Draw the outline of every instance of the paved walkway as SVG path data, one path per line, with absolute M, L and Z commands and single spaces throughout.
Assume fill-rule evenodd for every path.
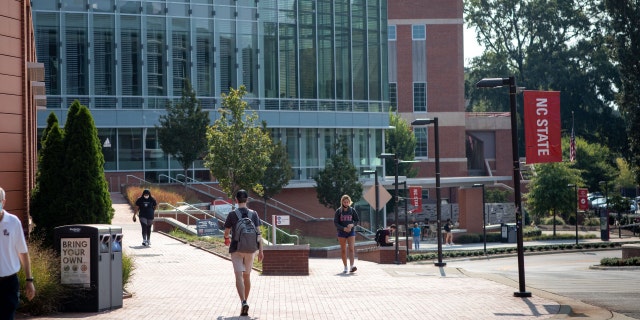
M 353 274 L 342 274 L 342 262 L 338 259 L 310 259 L 310 276 L 263 276 L 256 272 L 252 272 L 252 290 L 248 301 L 250 305 L 249 317 L 239 317 L 240 303 L 235 289 L 233 271 L 229 261 L 157 233 L 152 234 L 152 247 L 141 247 L 140 225 L 131 221 L 132 212 L 120 193 L 113 193 L 115 213 L 113 224 L 123 227 L 125 251 L 134 258 L 136 268 L 127 290 L 134 295 L 124 300 L 123 308 L 97 313 L 69 313 L 33 319 L 173 319 L 297 319 L 542 319 L 560 319 L 568 317 L 570 300 L 548 293 L 532 290 L 533 296 L 529 298 L 517 298 L 512 295 L 517 290 L 517 283 L 491 280 L 490 275 L 471 275 L 453 268 L 438 268 L 430 264 L 380 265 L 364 261 L 357 261 L 358 271 Z M 610 312 L 588 305 L 581 318 L 592 314 L 596 320 Z

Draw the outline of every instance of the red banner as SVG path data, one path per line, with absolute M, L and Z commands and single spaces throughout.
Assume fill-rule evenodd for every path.
M 524 92 L 524 122 L 526 149 L 526 161 L 528 164 L 537 163 L 562 162 L 561 136 L 560 105 L 560 91 L 534 91 L 528 90 Z
M 422 187 L 418 186 L 410 186 L 408 187 L 409 193 L 410 204 L 415 207 L 417 207 L 411 212 L 414 213 L 421 212 L 422 210 Z
M 579 188 L 578 191 L 578 209 L 582 211 L 586 211 L 589 209 L 588 196 L 588 189 L 584 188 Z

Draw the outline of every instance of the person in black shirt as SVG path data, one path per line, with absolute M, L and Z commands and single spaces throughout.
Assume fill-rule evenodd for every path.
M 394 244 L 395 243 L 391 240 L 392 232 L 396 232 L 396 226 L 397 225 L 393 224 L 382 230 L 382 234 L 380 238 L 379 245 L 382 246 L 393 246 Z
M 351 207 L 352 203 L 350 196 L 344 194 L 341 198 L 341 207 L 336 210 L 334 217 L 334 224 L 337 230 L 337 235 L 341 250 L 341 256 L 344 267 L 343 273 L 351 272 L 355 272 L 357 268 L 354 263 L 355 255 L 355 227 L 359 221 L 359 216 L 355 209 Z M 347 270 L 347 244 L 349 248 L 348 253 L 351 268 Z
M 151 195 L 150 191 L 146 189 L 142 192 L 142 196 L 137 199 L 135 204 L 137 208 L 136 212 L 134 213 L 133 220 L 135 223 L 136 219 L 136 214 L 139 215 L 139 218 L 142 230 L 143 246 L 150 246 L 150 236 L 153 222 L 154 218 L 155 209 L 157 209 L 157 203 L 155 199 Z

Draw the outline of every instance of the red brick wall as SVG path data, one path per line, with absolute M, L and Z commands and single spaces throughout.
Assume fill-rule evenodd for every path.
M 264 258 L 262 262 L 263 269 L 262 274 L 265 275 L 309 275 L 309 245 L 277 245 L 273 246 L 264 246 Z
M 375 248 L 364 249 L 358 250 L 358 259 L 360 260 L 373 262 L 381 264 L 395 264 L 396 260 L 395 251 L 395 247 L 373 247 Z M 406 264 L 406 259 L 407 259 L 405 246 L 399 246 L 398 259 L 401 264 Z
M 388 2 L 388 19 L 422 19 L 457 18 L 462 17 L 463 1 L 461 0 L 393 0 Z

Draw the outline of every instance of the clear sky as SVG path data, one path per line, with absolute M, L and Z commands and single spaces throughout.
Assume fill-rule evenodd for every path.
M 463 41 L 464 49 L 464 65 L 467 66 L 470 59 L 474 57 L 480 56 L 484 49 L 477 43 L 476 38 L 476 34 L 474 29 L 468 29 L 466 25 L 463 32 L 464 43 Z

